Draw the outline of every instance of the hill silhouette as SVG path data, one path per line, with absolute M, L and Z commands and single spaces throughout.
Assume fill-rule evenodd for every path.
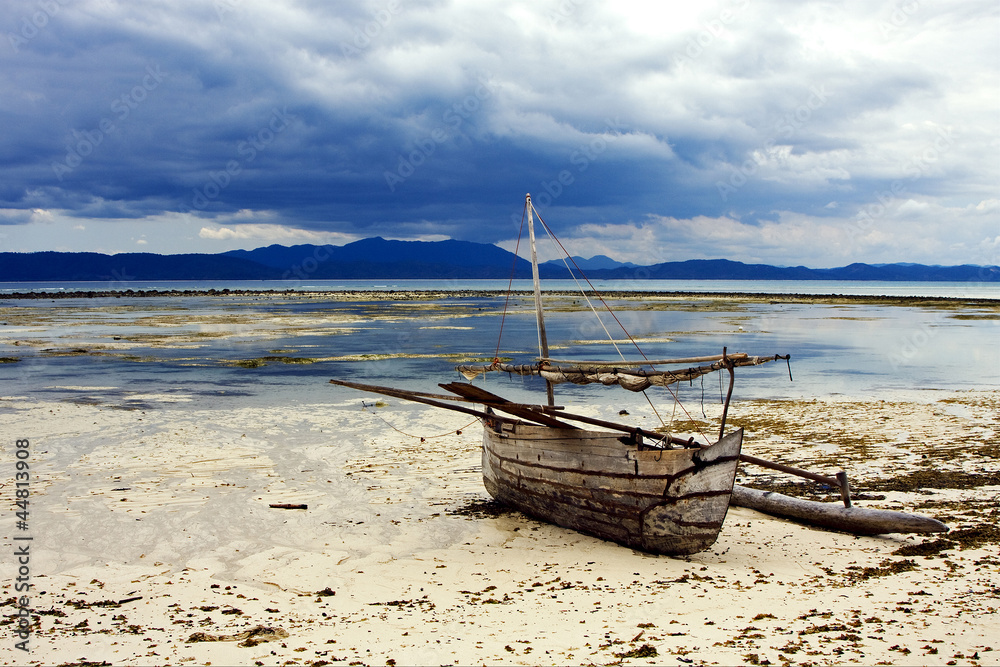
M 220 280 L 389 279 L 507 279 L 513 269 L 515 278 L 530 278 L 530 263 L 494 245 L 452 240 L 428 242 L 368 238 L 341 246 L 304 244 L 292 246 L 273 245 L 252 250 L 235 250 L 217 254 L 182 254 L 124 253 L 111 255 L 87 252 L 0 253 L 0 282 L 79 281 Z M 837 268 L 819 269 L 751 264 L 725 259 L 700 259 L 641 266 L 627 265 L 602 256 L 578 261 L 592 279 L 662 279 L 913 281 L 955 281 L 1000 282 L 1000 267 L 968 265 L 954 266 L 932 266 L 908 263 L 876 265 L 857 263 Z M 564 264 L 549 262 L 540 265 L 540 275 L 549 279 L 569 277 Z

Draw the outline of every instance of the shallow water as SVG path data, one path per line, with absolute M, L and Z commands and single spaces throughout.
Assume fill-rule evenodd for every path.
M 446 296 L 439 298 L 326 299 L 292 294 L 225 298 L 204 296 L 0 301 L 0 356 L 18 361 L 0 365 L 6 395 L 34 395 L 129 408 L 237 405 L 258 402 L 281 406 L 328 396 L 331 401 L 358 395 L 326 383 L 332 377 L 434 392 L 437 383 L 461 379 L 453 370 L 456 363 L 490 360 L 497 353 L 504 299 L 490 296 Z M 998 307 L 969 308 L 957 303 L 918 306 L 855 304 L 740 302 L 696 298 L 682 300 L 610 299 L 615 317 L 603 312 L 599 322 L 582 299 L 548 296 L 546 322 L 552 357 L 574 359 L 640 358 L 669 358 L 735 352 L 764 355 L 791 354 L 792 383 L 784 362 L 737 370 L 736 398 L 811 398 L 838 394 L 860 398 L 917 391 L 1000 387 L 1000 360 L 994 355 L 1000 319 Z M 531 300 L 516 296 L 508 305 L 498 356 L 530 362 L 537 354 L 537 337 Z M 564 386 L 557 388 L 562 402 L 621 403 L 623 407 L 646 403 L 644 398 L 617 388 Z M 540 380 L 491 376 L 486 382 L 514 400 L 539 402 Z M 682 397 L 718 397 L 721 373 L 679 388 Z
M 979 281 L 835 281 L 813 280 L 802 281 L 786 280 L 594 280 L 592 284 L 599 291 L 730 293 L 760 294 L 764 293 L 785 294 L 920 296 L 963 298 L 1000 298 L 1000 283 Z M 243 290 L 348 291 L 352 290 L 375 291 L 441 290 L 446 291 L 477 290 L 507 291 L 510 281 L 492 279 L 424 280 L 306 280 L 272 281 L 104 281 L 78 282 L 0 282 L 0 294 L 19 292 L 134 290 Z M 578 283 L 573 280 L 545 280 L 545 290 L 578 290 Z M 513 280 L 513 290 L 532 290 L 531 280 Z

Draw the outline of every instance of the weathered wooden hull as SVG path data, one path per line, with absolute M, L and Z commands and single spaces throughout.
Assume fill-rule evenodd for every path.
M 895 511 L 856 507 L 845 507 L 837 503 L 825 503 L 805 500 L 771 492 L 739 486 L 734 486 L 731 504 L 756 510 L 765 513 L 835 530 L 857 534 L 869 535 L 893 533 L 927 533 L 948 532 L 948 527 L 938 520 L 925 516 Z
M 675 555 L 694 554 L 715 544 L 729 506 L 742 443 L 743 429 L 735 431 L 708 448 L 662 450 L 639 447 L 629 436 L 606 432 L 562 429 L 530 424 L 493 423 L 485 425 L 482 457 L 484 486 L 494 498 L 538 519 L 653 553 Z

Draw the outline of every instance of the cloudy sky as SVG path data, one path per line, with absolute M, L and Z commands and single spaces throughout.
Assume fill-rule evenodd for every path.
M 943 2 L 923 0 L 804 2 L 797 0 L 727 0 L 711 3 L 626 0 L 2 0 L 0 15 L 0 251 L 212 252 L 282 243 L 342 243 L 373 236 L 410 240 L 459 239 L 513 247 L 526 191 L 555 233 L 575 255 L 603 254 L 638 263 L 721 257 L 749 262 L 830 267 L 855 261 L 1000 264 L 1000 7 L 994 0 Z

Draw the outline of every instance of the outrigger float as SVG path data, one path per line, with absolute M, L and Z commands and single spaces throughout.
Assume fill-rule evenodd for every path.
M 438 385 L 449 394 L 433 394 L 330 379 L 330 383 L 478 416 L 483 425 L 482 468 L 484 487 L 494 499 L 541 520 L 655 554 L 684 555 L 703 551 L 716 542 L 730 503 L 832 529 L 861 534 L 904 532 L 927 533 L 948 531 L 943 523 L 927 517 L 897 512 L 853 507 L 846 473 L 830 478 L 742 454 L 743 428 L 726 433 L 726 420 L 733 389 L 735 369 L 791 358 L 787 355 L 755 356 L 739 353 L 677 359 L 600 362 L 561 361 L 550 359 L 545 329 L 534 232 L 534 211 L 529 194 L 524 202 L 529 234 L 540 359 L 530 364 L 508 364 L 496 358 L 488 365 L 460 365 L 456 369 L 471 381 L 483 373 L 498 372 L 543 378 L 546 384 L 547 404 L 517 404 L 472 384 L 459 382 Z M 723 406 L 719 436 L 715 443 L 703 444 L 632 426 L 566 412 L 554 404 L 554 385 L 563 383 L 615 385 L 635 392 L 685 381 L 723 370 L 729 372 L 729 388 Z M 840 489 L 846 507 L 795 498 L 735 485 L 737 466 L 742 461 L 806 477 Z

